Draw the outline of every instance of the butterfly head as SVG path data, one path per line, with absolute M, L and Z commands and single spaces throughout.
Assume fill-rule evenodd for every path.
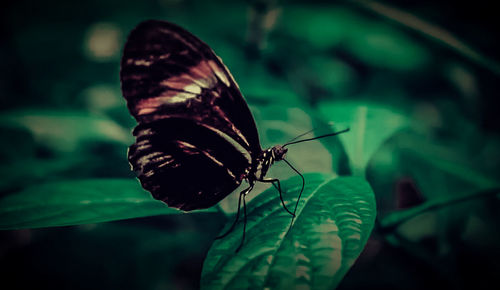
M 283 160 L 288 150 L 288 149 L 280 145 L 276 145 L 270 149 L 274 160 L 277 161 Z

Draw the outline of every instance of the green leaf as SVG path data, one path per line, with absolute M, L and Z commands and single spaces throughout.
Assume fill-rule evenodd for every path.
M 248 204 L 246 238 L 244 245 L 238 253 L 234 253 L 240 243 L 243 224 L 240 220 L 233 232 L 226 237 L 215 241 L 204 263 L 201 285 L 206 289 L 293 289 L 302 287 L 316 289 L 332 289 L 336 287 L 361 252 L 373 228 L 376 211 L 373 193 L 367 182 L 362 179 L 354 177 L 337 177 L 315 173 L 305 175 L 306 186 L 297 209 L 297 214 L 293 226 L 288 233 L 291 217 L 282 207 L 276 189 L 272 188 L 260 194 Z M 301 187 L 301 179 L 297 177 L 282 182 L 286 202 L 289 208 L 293 208 Z
M 102 116 L 80 111 L 42 110 L 21 110 L 7 112 L 2 114 L 0 121 L 5 124 L 14 128 L 22 128 L 28 130 L 33 136 L 36 142 L 44 145 L 53 151 L 63 153 L 73 153 L 81 146 L 90 142 L 113 142 L 125 145 L 132 143 L 132 135 L 125 129 L 110 119 Z
M 376 104 L 357 102 L 344 102 L 324 102 L 318 106 L 319 110 L 326 120 L 333 122 L 339 128 L 349 127 L 350 131 L 339 136 L 348 154 L 353 172 L 357 176 L 363 176 L 368 162 L 373 155 L 386 140 L 396 132 L 410 125 L 410 122 L 407 117 L 391 108 Z
M 30 187 L 20 192 L 6 196 L 0 199 L 0 229 L 4 230 L 9 229 L 33 228 L 85 224 L 140 217 L 165 214 L 178 214 L 184 212 L 176 209 L 167 207 L 163 202 L 156 200 L 147 192 L 141 189 L 138 181 L 131 179 L 91 179 L 84 180 L 47 183 Z M 215 211 L 213 208 L 205 211 Z

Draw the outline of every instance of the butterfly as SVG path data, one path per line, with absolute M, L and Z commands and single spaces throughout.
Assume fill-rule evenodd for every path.
M 129 110 L 138 123 L 133 131 L 136 141 L 128 150 L 128 160 L 142 185 L 154 198 L 165 202 L 168 206 L 187 211 L 212 207 L 231 193 L 245 181 L 249 185 L 240 192 L 237 217 L 232 229 L 238 220 L 242 199 L 246 217 L 245 196 L 252 190 L 256 182 L 272 183 L 279 191 L 282 204 L 287 211 L 294 216 L 296 208 L 293 212 L 288 209 L 283 200 L 279 179 L 264 177 L 274 162 L 283 160 L 302 176 L 285 158 L 288 145 L 308 140 L 294 141 L 262 150 L 254 119 L 231 73 L 210 47 L 194 35 L 177 25 L 165 21 L 149 20 L 139 24 L 129 35 L 124 47 L 120 72 L 121 88 Z M 301 194 L 305 183 L 303 178 Z

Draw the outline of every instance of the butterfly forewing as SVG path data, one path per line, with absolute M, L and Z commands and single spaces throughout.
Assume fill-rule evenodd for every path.
M 127 101 L 129 110 L 139 123 L 134 132 L 136 143 L 131 146 L 129 152 L 129 160 L 137 174 L 144 188 L 150 191 L 155 198 L 165 201 L 168 205 L 186 210 L 210 207 L 232 192 L 241 182 L 252 162 L 261 151 L 257 132 L 253 118 L 239 90 L 230 73 L 211 49 L 203 42 L 185 30 L 171 23 L 159 21 L 147 21 L 140 24 L 131 32 L 124 49 L 120 74 L 123 94 Z
M 171 23 L 151 20 L 139 24 L 131 33 L 125 46 L 121 66 L 121 73 L 122 91 L 128 103 L 129 110 L 139 123 L 144 123 L 164 118 L 177 117 L 193 119 L 199 122 L 220 129 L 250 151 L 260 151 L 259 139 L 253 118 L 231 75 L 209 46 L 185 30 Z

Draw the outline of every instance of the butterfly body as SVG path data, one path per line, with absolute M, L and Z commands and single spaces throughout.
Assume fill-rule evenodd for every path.
M 235 190 L 246 179 L 250 191 L 256 181 L 270 182 L 264 178 L 270 166 L 275 162 L 283 159 L 287 149 L 278 145 L 262 151 L 253 117 L 231 74 L 219 58 L 204 42 L 180 27 L 168 22 L 151 20 L 140 23 L 130 34 L 123 52 L 120 75 L 122 91 L 130 111 L 139 124 L 133 131 L 136 141 L 129 149 L 128 160 L 145 189 L 151 192 L 154 198 L 164 201 L 167 205 L 187 211 L 211 207 Z
M 257 159 L 256 157 L 256 161 L 252 167 L 251 173 L 247 178 L 248 182 L 252 184 L 256 181 L 264 181 L 268 170 L 274 163 L 274 162 L 283 160 L 288 150 L 279 145 L 275 145 L 274 147 L 264 150 Z

